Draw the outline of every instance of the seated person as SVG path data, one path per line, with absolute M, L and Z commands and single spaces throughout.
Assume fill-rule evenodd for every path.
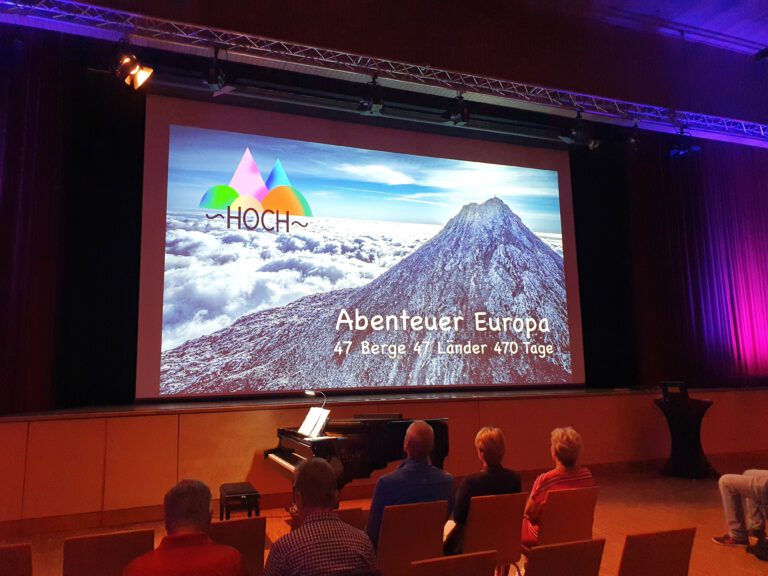
M 123 576 L 249 576 L 241 554 L 234 548 L 213 543 L 207 533 L 211 518 L 211 492 L 207 485 L 197 480 L 183 480 L 170 490 L 164 497 L 164 512 L 167 535 L 156 549 L 137 558 L 127 565 L 123 572 Z
M 330 576 L 352 574 L 371 574 L 375 572 L 376 557 L 370 540 L 364 532 L 340 520 L 335 511 L 337 507 L 339 494 L 337 477 L 327 460 L 319 458 L 312 458 L 302 463 L 297 469 L 293 492 L 300 523 L 299 527 L 279 539 L 271 546 L 264 576 Z
M 716 543 L 729 546 L 742 545 L 747 545 L 749 536 L 759 539 L 765 539 L 766 520 L 765 516 L 768 511 L 768 470 L 748 470 L 741 474 L 727 474 L 722 476 L 719 481 L 719 488 L 722 499 L 725 518 L 729 530 L 727 534 L 712 538 Z
M 534 483 L 524 514 L 522 534 L 522 543 L 527 546 L 535 546 L 538 539 L 538 525 L 541 512 L 546 503 L 547 494 L 552 491 L 577 488 L 591 487 L 595 485 L 590 471 L 577 463 L 583 444 L 580 434 L 570 427 L 554 429 L 551 434 L 551 456 L 555 465 L 553 469 L 537 477 Z
M 405 435 L 403 449 L 407 457 L 396 470 L 380 478 L 375 487 L 368 520 L 367 531 L 375 547 L 377 546 L 383 511 L 386 506 L 408 504 L 444 500 L 448 500 L 448 515 L 453 511 L 453 477 L 448 473 L 430 464 L 430 456 L 434 442 L 434 432 L 427 422 L 417 420 L 410 425 Z
M 521 489 L 521 483 L 520 476 L 514 471 L 504 468 L 501 463 L 505 453 L 505 440 L 501 429 L 493 427 L 483 427 L 477 434 L 475 438 L 475 445 L 478 457 L 481 463 L 481 471 L 465 476 L 457 492 L 454 513 L 454 520 L 456 524 L 447 537 L 444 544 L 444 553 L 448 555 L 461 553 L 464 528 L 466 524 L 472 497 L 501 494 L 519 493 Z

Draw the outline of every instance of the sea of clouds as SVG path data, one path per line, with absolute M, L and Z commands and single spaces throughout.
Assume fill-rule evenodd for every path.
M 305 220 L 307 228 L 292 226 L 289 234 L 277 234 L 262 230 L 228 229 L 221 219 L 208 221 L 199 214 L 169 213 L 167 218 L 163 310 L 162 350 L 172 349 L 186 341 L 226 327 L 245 314 L 284 305 L 304 296 L 338 289 L 359 287 L 368 283 L 416 249 L 440 230 L 440 226 L 433 225 L 315 218 Z
M 232 228 L 228 229 L 222 219 L 208 221 L 198 213 L 176 212 L 167 215 L 163 309 L 162 349 L 169 350 L 191 339 L 211 333 L 230 325 L 243 315 L 284 305 L 304 296 L 339 289 L 358 287 L 367 284 L 408 255 L 441 230 L 438 225 L 318 218 L 298 219 L 308 224 L 306 228 L 292 226 L 289 234 Z M 541 234 L 542 239 L 562 256 L 562 242 L 559 235 Z

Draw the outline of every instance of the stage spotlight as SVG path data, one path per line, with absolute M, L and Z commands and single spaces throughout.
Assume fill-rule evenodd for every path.
M 371 82 L 367 84 L 368 87 L 366 96 L 358 102 L 358 110 L 363 113 L 380 114 L 383 107 L 383 87 L 377 83 L 377 76 L 373 74 Z
M 569 131 L 569 136 L 573 143 L 579 145 L 588 144 L 589 137 L 584 126 L 581 110 L 578 110 L 574 122 Z
M 682 158 L 697 153 L 701 150 L 701 146 L 692 141 L 690 134 L 686 133 L 684 127 L 680 127 L 678 133 L 674 136 L 674 140 L 672 146 L 669 151 L 669 156 L 673 158 Z
M 637 121 L 635 121 L 632 127 L 632 131 L 630 135 L 627 140 L 628 145 L 630 146 L 631 150 L 636 151 L 639 149 L 640 142 L 639 129 L 639 125 Z
M 446 120 L 450 122 L 454 125 L 463 126 L 469 121 L 470 115 L 469 106 L 461 93 L 458 93 L 456 97 L 452 100 L 450 105 L 447 109 L 441 116 Z
M 117 65 L 115 69 L 115 75 L 128 86 L 132 86 L 134 90 L 138 90 L 149 78 L 153 72 L 152 68 L 141 65 L 135 55 L 125 52 L 121 52 L 118 57 Z
M 227 81 L 226 76 L 219 62 L 218 58 L 219 48 L 215 47 L 210 65 L 204 75 L 204 81 L 213 92 L 213 96 L 216 97 L 235 90 L 235 86 L 227 85 Z
M 593 152 L 599 150 L 601 144 L 600 140 L 591 135 L 590 130 L 584 123 L 581 110 L 577 109 L 575 118 L 567 133 L 560 137 L 563 141 L 570 145 L 581 147 L 585 147 Z

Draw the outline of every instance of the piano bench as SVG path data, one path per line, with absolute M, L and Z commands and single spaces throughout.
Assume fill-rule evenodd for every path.
M 246 509 L 250 518 L 253 511 L 257 517 L 260 513 L 260 507 L 259 503 L 260 495 L 258 491 L 248 482 L 243 482 L 239 483 L 227 483 L 220 485 L 219 491 L 220 493 L 220 521 L 225 518 L 229 521 L 231 509 Z

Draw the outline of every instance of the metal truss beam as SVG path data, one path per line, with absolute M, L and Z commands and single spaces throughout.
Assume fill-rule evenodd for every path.
M 166 49 L 181 46 L 204 49 L 216 46 L 230 53 L 266 60 L 347 72 L 393 80 L 409 84 L 435 87 L 468 94 L 472 93 L 500 98 L 512 105 L 541 107 L 551 110 L 570 111 L 579 110 L 591 119 L 599 121 L 637 123 L 646 128 L 675 131 L 681 128 L 695 132 L 698 136 L 734 140 L 760 146 L 768 146 L 768 125 L 758 123 L 678 110 L 550 88 L 385 59 L 302 45 L 240 33 L 171 21 L 132 13 L 63 0 L 0 0 L 0 13 L 12 14 L 18 18 L 44 21 L 111 32 L 128 37 L 132 40 L 143 39 L 151 45 L 153 41 L 162 43 Z

